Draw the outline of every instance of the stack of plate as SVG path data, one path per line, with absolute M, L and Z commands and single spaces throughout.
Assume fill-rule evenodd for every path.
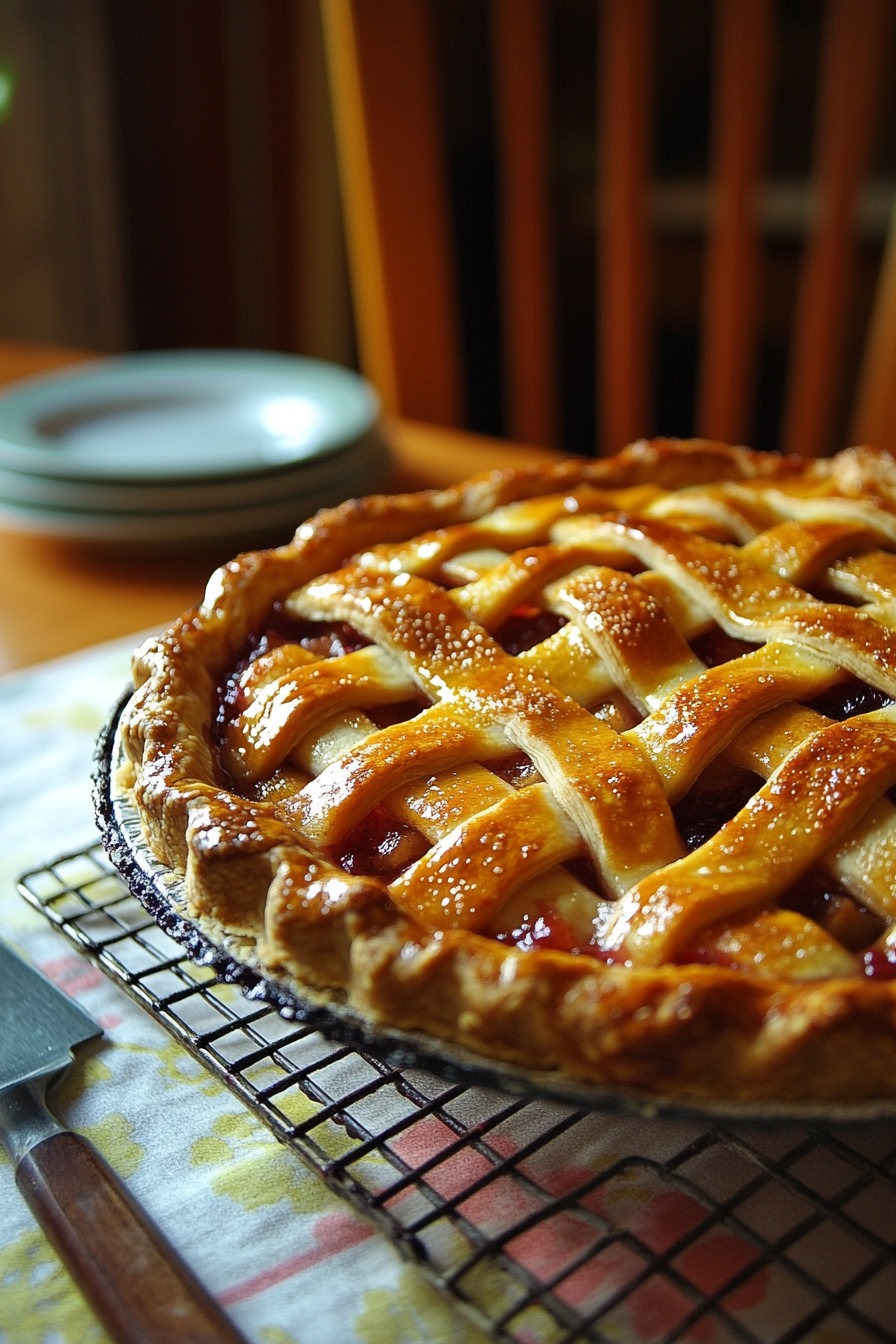
M 109 542 L 245 542 L 288 537 L 296 525 L 322 506 L 378 489 L 385 474 L 387 455 L 375 431 L 378 405 L 371 387 L 351 371 L 314 360 L 252 352 L 188 351 L 127 355 L 19 384 L 0 398 L 0 525 L 50 535 Z

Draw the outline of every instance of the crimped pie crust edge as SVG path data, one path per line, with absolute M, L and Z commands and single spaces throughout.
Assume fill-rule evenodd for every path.
M 555 492 L 586 482 L 605 489 L 651 481 L 670 485 L 725 479 L 786 478 L 804 464 L 722 445 L 636 443 L 617 458 L 484 474 L 449 490 L 402 496 L 373 496 L 318 515 L 283 549 L 243 555 L 212 577 L 203 607 L 186 615 L 134 656 L 136 692 L 123 720 L 123 739 L 135 772 L 135 795 L 149 844 L 159 860 L 185 873 L 194 914 L 258 940 L 260 965 L 318 993 L 332 991 L 371 1021 L 445 1037 L 484 1054 L 537 1069 L 559 1069 L 572 1078 L 669 1096 L 762 1099 L 858 1100 L 896 1095 L 896 983 L 847 978 L 807 983 L 761 980 L 718 966 L 670 966 L 635 970 L 549 950 L 520 951 L 463 929 L 430 934 L 395 911 L 376 883 L 352 878 L 311 916 L 301 903 L 301 882 L 308 863 L 297 837 L 262 803 L 248 802 L 220 785 L 209 740 L 214 687 L 274 602 L 373 543 L 406 540 L 428 530 L 474 519 L 507 502 Z M 264 936 L 264 907 L 274 889 L 281 909 L 288 908 L 290 885 L 296 893 L 296 936 L 283 935 L 289 921 L 280 920 L 277 940 Z

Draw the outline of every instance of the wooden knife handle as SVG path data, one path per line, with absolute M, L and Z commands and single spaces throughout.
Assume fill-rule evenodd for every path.
M 109 1333 L 124 1344 L 246 1344 L 241 1336 L 156 1227 L 147 1218 L 107 1164 L 85 1139 L 72 1132 L 60 1132 L 36 1144 L 21 1160 L 16 1173 L 17 1185 L 48 1237 Z

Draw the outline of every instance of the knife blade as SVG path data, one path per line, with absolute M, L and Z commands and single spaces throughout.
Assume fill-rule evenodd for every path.
M 62 1127 L 46 1106 L 46 1093 L 73 1062 L 73 1049 L 102 1035 L 102 1028 L 76 1004 L 0 940 L 0 1137 L 14 1162 L 17 1185 L 56 1250 L 109 1333 L 122 1344 L 169 1344 L 176 1339 L 196 1344 L 246 1344 L 239 1333 L 93 1147 L 81 1136 Z

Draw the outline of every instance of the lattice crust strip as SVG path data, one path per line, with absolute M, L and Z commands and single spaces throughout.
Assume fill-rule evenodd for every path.
M 606 1032 L 585 1065 L 569 1058 L 568 1038 L 589 1021 L 584 1000 L 619 995 L 616 1017 L 664 1020 L 686 987 L 714 1000 L 697 1018 L 724 1022 L 719 1048 L 753 1032 L 750 1048 L 773 1071 L 825 1014 L 846 1032 L 893 1018 L 890 966 L 896 961 L 896 810 L 887 795 L 896 783 L 896 504 L 891 459 L 860 449 L 812 466 L 703 444 L 639 446 L 536 495 L 532 476 L 469 486 L 455 504 L 381 506 L 380 542 L 365 515 L 301 529 L 293 554 L 258 562 L 248 589 L 245 565 L 216 580 L 193 634 L 182 628 L 137 660 L 140 691 L 124 731 L 150 839 L 161 859 L 185 866 L 196 914 L 252 938 L 265 965 L 356 996 L 375 1016 L 418 1012 L 418 1022 L 513 1055 L 513 999 L 537 1045 L 534 1060 L 599 1071 L 606 1065 Z M 222 791 L 209 756 L 209 728 L 190 738 L 198 661 L 209 684 L 200 718 L 208 723 L 211 682 L 221 685 L 220 761 L 245 803 Z M 771 997 L 785 983 L 787 1027 L 771 1023 Z M 811 1025 L 803 1026 L 813 992 L 836 985 Z M 896 1054 L 887 1044 L 870 1087 L 879 1087 Z M 685 831 L 701 801 L 715 824 Z M 559 1044 L 546 1038 L 578 997 Z M 171 743 L 171 704 L 178 704 L 181 740 Z M 278 632 L 263 634 L 276 602 Z M 415 994 L 419 1008 L 395 1008 Z

